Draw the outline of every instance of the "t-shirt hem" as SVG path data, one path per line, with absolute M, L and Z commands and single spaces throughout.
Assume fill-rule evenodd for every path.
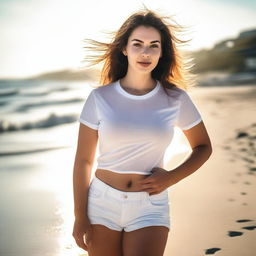
M 81 118 L 79 118 L 79 122 L 80 122 L 89 127 L 93 129 L 98 130 L 98 126 L 94 124 L 90 123 L 86 121 Z
M 98 166 L 96 167 L 99 169 L 104 169 L 108 170 L 112 172 L 124 174 L 143 174 L 147 175 L 151 173 L 150 172 L 136 171 L 126 171 L 112 170 L 114 169 Z
M 188 125 L 181 128 L 183 130 L 187 130 L 191 128 L 196 125 L 202 121 L 202 118 L 200 118 L 198 119 L 192 123 Z

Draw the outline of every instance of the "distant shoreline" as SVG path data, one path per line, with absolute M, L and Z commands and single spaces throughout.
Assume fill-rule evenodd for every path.
M 256 85 L 256 72 L 245 72 L 235 73 L 215 71 L 206 72 L 195 74 L 196 78 L 196 86 L 201 87 L 224 86 L 222 87 L 231 86 L 254 85 Z M 96 69 L 90 69 L 92 70 L 77 71 L 67 70 L 63 70 L 55 72 L 51 72 L 42 74 L 35 76 L 24 78 L 0 78 L 0 89 L 1 87 L 1 83 L 13 81 L 14 82 L 23 81 L 61 81 L 72 81 L 76 82 L 83 81 L 98 81 L 99 77 L 100 71 Z

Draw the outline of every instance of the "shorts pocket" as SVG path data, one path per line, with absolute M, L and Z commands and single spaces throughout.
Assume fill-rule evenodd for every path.
M 89 190 L 88 197 L 98 199 L 96 198 L 101 198 L 101 197 L 103 194 L 103 190 L 98 188 L 99 187 L 94 186 L 90 186 Z
M 166 191 L 168 190 L 164 191 L 158 194 L 153 195 L 149 195 L 149 197 L 148 198 L 151 205 L 159 206 L 163 206 L 168 205 L 169 199 L 168 195 L 168 191 Z

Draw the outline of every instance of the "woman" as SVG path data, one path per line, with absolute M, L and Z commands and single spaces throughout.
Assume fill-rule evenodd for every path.
M 110 44 L 105 44 L 95 41 L 91 41 L 96 49 L 100 50 L 105 49 L 102 57 L 96 57 L 95 63 L 101 61 L 105 62 L 102 72 L 102 86 L 93 89 L 86 100 L 79 119 L 80 124 L 73 176 L 75 217 L 73 235 L 78 246 L 87 251 L 90 256 L 100 256 L 104 255 L 119 256 L 158 256 L 163 255 L 170 227 L 168 188 L 194 172 L 207 161 L 212 152 L 211 143 L 199 112 L 186 91 L 178 87 L 186 88 L 186 82 L 183 75 L 185 70 L 175 44 L 182 41 L 177 39 L 173 33 L 175 26 L 168 24 L 154 12 L 146 10 L 131 15 L 123 24 Z M 166 149 L 173 137 L 174 126 L 180 127 L 191 145 L 192 153 L 181 165 L 172 170 L 164 170 L 163 165 L 163 157 Z M 98 165 L 94 176 L 91 181 L 91 175 L 98 139 L 99 139 L 99 155 L 97 159 Z

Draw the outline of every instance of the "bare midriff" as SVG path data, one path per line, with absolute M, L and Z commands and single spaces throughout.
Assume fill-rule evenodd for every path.
M 116 173 L 110 170 L 100 169 L 96 169 L 95 174 L 95 176 L 105 183 L 116 189 L 123 191 L 130 192 L 135 192 L 142 191 L 140 184 L 138 182 L 143 179 L 144 179 L 150 175 L 132 174 L 126 174 Z

